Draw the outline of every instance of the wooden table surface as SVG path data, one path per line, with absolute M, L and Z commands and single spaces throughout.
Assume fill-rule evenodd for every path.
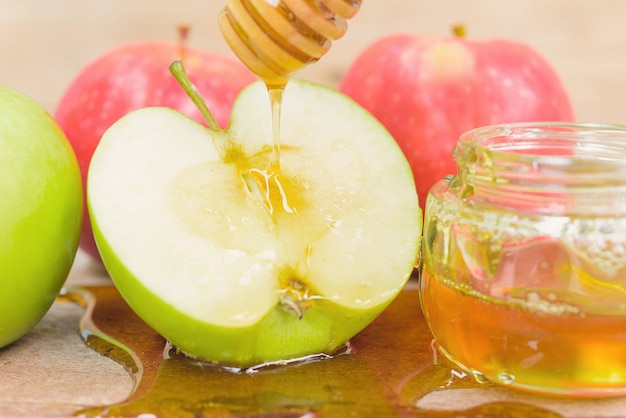
M 447 34 L 453 24 L 462 23 L 468 27 L 468 36 L 476 38 L 503 37 L 530 43 L 554 65 L 570 92 L 579 121 L 626 123 L 626 2 L 622 0 L 473 0 L 367 0 L 357 17 L 350 22 L 350 29 L 321 62 L 301 72 L 300 77 L 335 86 L 348 64 L 367 44 L 384 35 L 401 31 L 420 33 Z M 3 59 L 0 68 L 0 82 L 23 91 L 52 112 L 63 91 L 81 68 L 104 51 L 126 41 L 151 38 L 175 40 L 177 24 L 185 23 L 192 27 L 190 46 L 226 53 L 230 53 L 216 26 L 216 15 L 226 1 L 207 0 L 167 1 L 90 0 L 22 1 L 0 0 L 0 49 Z M 69 304 L 57 304 L 34 330 L 16 344 L 0 351 L 0 416 L 68 416 L 82 407 L 119 402 L 129 396 L 133 381 L 123 367 L 86 347 L 77 332 L 77 324 L 83 308 Z M 626 416 L 626 399 L 596 401 L 583 408 L 554 407 L 563 416 L 590 416 L 613 417 Z M 81 252 L 67 282 L 71 284 L 90 284 L 107 283 L 106 272 Z M 491 400 L 475 393 L 454 402 L 483 402 Z M 450 399 L 431 399 L 432 409 L 445 409 Z

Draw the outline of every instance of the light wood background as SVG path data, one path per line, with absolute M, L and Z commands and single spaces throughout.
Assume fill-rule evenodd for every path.
M 302 77 L 334 86 L 350 61 L 369 43 L 384 35 L 401 31 L 447 35 L 452 24 L 463 23 L 468 27 L 468 36 L 477 39 L 496 37 L 509 38 L 529 43 L 548 59 L 559 73 L 570 92 L 579 120 L 599 122 L 626 123 L 626 0 L 611 0 L 365 0 L 361 11 L 351 22 L 347 35 L 335 44 L 330 52 L 322 61 L 300 73 Z M 0 82 L 22 90 L 50 110 L 54 109 L 63 91 L 77 72 L 88 62 L 108 49 L 127 41 L 150 38 L 176 39 L 175 27 L 183 22 L 192 26 L 190 46 L 231 54 L 217 29 L 216 17 L 226 0 L 48 0 L 0 0 Z
M 554 65 L 570 92 L 579 120 L 626 124 L 626 0 L 365 0 L 362 10 L 350 23 L 350 29 L 322 61 L 300 73 L 301 77 L 335 86 L 349 63 L 365 46 L 381 36 L 397 32 L 448 34 L 453 24 L 462 23 L 468 27 L 468 37 L 479 39 L 494 37 L 513 39 L 531 44 Z M 176 26 L 184 23 L 192 26 L 190 46 L 231 54 L 217 29 L 216 17 L 226 0 L 0 0 L 0 82 L 23 91 L 52 112 L 66 87 L 81 68 L 97 56 L 123 42 L 153 38 L 176 40 Z M 83 406 L 121 401 L 129 394 L 132 382 L 120 366 L 100 356 L 83 345 L 75 330 L 81 309 L 55 305 L 41 324 L 25 338 L 15 345 L 0 351 L 0 416 L 66 416 Z M 553 407 L 566 416 L 589 416 L 599 413 L 604 417 L 617 417 L 626 414 L 626 399 L 595 402 L 591 408 Z M 80 252 L 69 280 L 73 284 L 106 282 L 106 273 Z M 469 394 L 474 402 L 490 401 L 479 394 Z M 444 397 L 439 400 L 444 408 L 451 401 Z

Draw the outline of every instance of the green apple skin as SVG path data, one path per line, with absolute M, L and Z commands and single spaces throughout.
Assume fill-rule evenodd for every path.
M 342 181 L 360 183 L 361 176 L 372 178 L 380 190 L 365 199 L 366 211 L 378 204 L 384 207 L 374 215 L 377 220 L 371 227 L 376 233 L 362 232 L 373 245 L 359 243 L 355 261 L 345 261 L 332 251 L 323 253 L 315 268 L 334 273 L 326 290 L 299 317 L 276 301 L 254 322 L 223 324 L 219 315 L 208 318 L 186 312 L 187 306 L 236 299 L 232 304 L 253 305 L 267 294 L 243 289 L 224 298 L 215 298 L 216 288 L 200 287 L 186 293 L 175 302 L 165 300 L 181 286 L 193 287 L 183 271 L 196 256 L 204 251 L 177 238 L 156 229 L 167 228 L 161 220 L 150 220 L 152 226 L 137 225 L 152 216 L 156 208 L 149 205 L 133 223 L 123 219 L 130 212 L 137 212 L 144 201 L 135 192 L 160 186 L 170 190 L 172 184 L 161 186 L 150 183 L 150 174 L 143 168 L 134 168 L 142 161 L 170 166 L 170 154 L 189 154 L 181 149 L 192 139 L 206 145 L 191 167 L 203 164 L 204 158 L 211 159 L 211 138 L 218 135 L 171 109 L 145 108 L 126 115 L 105 133 L 93 157 L 88 176 L 87 199 L 95 240 L 105 267 L 122 296 L 139 317 L 180 350 L 191 356 L 230 366 L 246 367 L 269 362 L 284 361 L 320 353 L 332 354 L 380 314 L 403 288 L 416 265 L 420 243 L 422 217 L 410 167 L 400 148 L 382 125 L 350 99 L 332 89 L 293 79 L 285 92 L 282 131 L 287 139 L 282 145 L 288 163 L 290 147 L 317 147 L 326 140 L 333 143 L 350 142 L 349 150 L 336 150 L 342 157 L 329 158 L 323 151 L 309 149 L 325 167 L 326 176 L 337 177 Z M 250 155 L 272 143 L 268 96 L 264 86 L 255 83 L 242 91 L 236 101 L 227 133 L 234 136 Z M 353 274 L 349 280 L 344 273 L 365 264 L 377 273 L 366 279 L 375 282 L 376 291 L 362 298 L 368 302 L 348 302 L 326 295 L 333 292 L 347 294 L 345 299 L 356 298 L 342 282 L 351 280 L 356 295 L 362 276 Z M 140 253 L 135 247 L 144 247 L 160 239 L 170 240 L 169 250 L 160 255 Z M 283 235 L 291 236 L 285 250 L 288 254 L 299 238 L 298 224 L 289 224 Z M 127 158 L 125 149 L 112 156 L 112 149 L 118 149 L 142 136 L 151 138 L 132 149 L 133 157 Z M 374 141 L 376 151 L 353 158 L 354 148 L 369 140 Z M 333 127 L 326 127 L 323 136 L 310 134 L 328 116 L 341 133 L 334 136 Z M 361 168 L 353 179 L 336 172 L 345 162 Z M 170 290 L 155 291 L 155 283 L 148 284 L 154 275 L 162 275 Z M 162 265 L 174 273 L 168 276 L 146 263 L 159 265 L 163 258 L 169 259 Z M 400 201 L 386 201 L 387 188 L 402 191 L 392 195 Z M 245 237 L 248 243 L 268 239 L 252 233 Z M 300 132 L 308 132 L 297 146 L 289 138 L 302 136 Z M 120 188 L 128 188 L 128 202 L 118 194 Z M 209 270 L 222 259 L 213 258 L 204 268 Z M 291 101 L 290 91 L 301 95 L 298 104 Z M 162 145 L 158 135 L 175 139 Z M 176 216 L 169 214 L 174 224 L 181 222 Z M 393 224 L 393 232 L 379 226 Z M 314 207 L 309 210 L 315 215 L 322 209 Z M 160 123 L 177 127 L 170 131 Z M 223 199 L 227 203 L 229 198 L 215 195 L 215 199 Z M 237 283 L 239 277 L 224 278 Z M 178 148 L 166 148 L 178 141 Z M 295 120 L 306 120 L 300 127 Z M 146 239 L 144 235 L 154 233 L 154 237 Z M 308 217 L 306 210 L 297 216 Z M 153 269 L 150 275 L 143 268 Z M 311 279 L 313 286 L 321 285 Z
M 70 271 L 77 249 L 83 210 L 81 206 L 82 186 L 76 157 L 64 134 L 50 115 L 40 106 L 31 99 L 9 87 L 0 86 L 0 194 L 4 200 L 0 208 L 0 266 L 0 348 L 21 338 L 39 322 L 52 305 Z
M 149 325 L 166 338 L 175 346 L 191 356 L 232 366 L 251 366 L 264 363 L 299 358 L 318 353 L 326 353 L 331 354 L 379 315 L 391 302 L 379 305 L 374 309 L 360 311 L 343 307 L 328 301 L 322 301 L 316 307 L 305 312 L 306 320 L 302 320 L 290 313 L 278 307 L 272 310 L 258 323 L 252 326 L 237 328 L 221 327 L 204 322 L 187 315 L 174 306 L 165 302 L 142 284 L 121 262 L 100 231 L 96 221 L 93 225 L 97 245 L 107 270 L 116 286 L 129 306 Z

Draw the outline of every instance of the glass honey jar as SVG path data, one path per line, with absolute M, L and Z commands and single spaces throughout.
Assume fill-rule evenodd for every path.
M 482 127 L 463 134 L 456 145 L 457 175 L 440 181 L 431 188 L 426 202 L 424 234 L 424 256 L 420 286 L 422 309 L 439 348 L 449 358 L 481 382 L 489 381 L 542 393 L 584 397 L 626 395 L 626 127 L 607 125 L 567 123 L 522 123 Z

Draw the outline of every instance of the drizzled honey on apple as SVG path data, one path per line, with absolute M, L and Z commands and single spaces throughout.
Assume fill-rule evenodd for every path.
M 220 31 L 239 59 L 264 82 L 267 88 L 272 112 L 273 144 L 270 161 L 251 161 L 251 166 L 240 169 L 241 177 L 250 195 L 256 200 L 261 202 L 274 222 L 277 211 L 289 215 L 297 215 L 299 206 L 304 205 L 302 186 L 294 174 L 281 165 L 280 121 L 283 92 L 292 74 L 305 66 L 318 60 L 330 49 L 332 41 L 341 38 L 347 30 L 346 19 L 354 16 L 360 7 L 361 0 L 229 0 L 219 17 Z M 304 282 L 297 273 L 287 269 L 288 274 L 280 274 L 281 289 L 280 303 L 283 308 L 301 318 L 302 312 L 308 308 L 312 299 L 310 285 Z
M 329 51 L 333 40 L 339 39 L 346 33 L 347 27 L 346 19 L 353 17 L 360 8 L 361 0 L 229 0 L 220 15 L 219 22 L 220 29 L 226 41 L 241 61 L 265 83 L 268 89 L 273 116 L 274 136 L 273 165 L 280 165 L 280 113 L 283 91 L 291 75 L 301 68 L 317 61 Z
M 300 182 L 296 174 L 290 170 L 288 165 L 279 165 L 275 163 L 276 149 L 276 143 L 272 151 L 267 150 L 244 161 L 239 166 L 240 175 L 247 193 L 253 201 L 259 202 L 270 217 L 272 226 L 276 226 L 280 223 L 288 223 L 293 224 L 292 228 L 302 227 L 303 223 L 310 226 L 312 230 L 328 230 L 332 223 L 328 217 L 321 219 L 314 220 L 306 213 L 305 208 L 311 208 L 314 203 L 307 198 L 307 185 Z M 285 266 L 280 269 L 278 277 L 280 294 L 279 301 L 281 307 L 301 319 L 304 312 L 312 306 L 314 300 L 323 298 L 305 278 L 309 267 L 300 266 L 297 270 Z M 302 220 L 299 215 L 301 207 L 304 211 Z M 281 228 L 272 228 L 276 234 Z M 293 150 L 286 148 L 284 152 L 288 153 Z M 307 258 L 307 254 L 303 254 L 303 259 Z M 311 243 L 306 250 L 310 251 Z
M 258 252 L 258 243 L 270 240 L 278 242 L 277 238 L 283 228 L 293 231 L 300 231 L 311 240 L 321 231 L 327 230 L 328 218 L 320 218 L 313 209 L 313 203 L 309 197 L 308 188 L 286 169 L 273 166 L 270 161 L 271 151 L 267 150 L 251 157 L 242 156 L 238 161 L 227 164 L 220 162 L 207 162 L 193 166 L 180 173 L 171 189 L 176 211 L 197 234 L 217 240 L 226 248 L 238 248 L 248 253 Z M 310 308 L 314 300 L 322 298 L 306 279 L 309 268 L 306 262 L 310 244 L 303 249 L 291 241 L 280 251 L 265 255 L 274 259 L 282 253 L 304 252 L 296 256 L 286 258 L 304 260 L 293 267 L 277 259 L 279 303 L 282 308 L 300 318 L 305 311 Z M 233 214 L 231 210 L 215 205 L 219 201 L 250 208 L 252 213 L 259 214 L 255 218 Z M 221 176 L 223 186 L 220 190 L 210 187 L 198 187 L 198 183 L 204 183 L 202 178 Z M 256 231 L 267 231 L 266 236 L 246 236 L 240 232 L 253 223 L 264 225 Z
M 182 63 L 176 62 L 171 65 L 171 71 L 205 116 L 207 123 L 217 132 L 215 146 L 221 160 L 194 165 L 180 173 L 171 190 L 176 194 L 172 200 L 176 205 L 176 210 L 196 232 L 204 236 L 217 237 L 226 248 L 239 248 L 250 253 L 254 253 L 255 242 L 246 242 L 237 231 L 245 229 L 245 223 L 261 222 L 270 236 L 276 237 L 284 225 L 290 230 L 301 230 L 305 225 L 308 232 L 304 234 L 310 237 L 312 243 L 319 232 L 327 230 L 334 221 L 327 213 L 324 217 L 309 209 L 314 207 L 313 199 L 309 199 L 310 185 L 305 181 L 300 181 L 296 173 L 290 169 L 289 161 L 292 154 L 298 159 L 299 151 L 291 147 L 284 147 L 282 155 L 287 164 L 280 164 L 277 144 L 263 147 L 252 155 L 246 154 L 241 145 L 226 135 L 219 135 L 219 128 L 186 74 Z M 279 265 L 279 303 L 282 308 L 300 318 L 311 305 L 313 300 L 322 298 L 306 279 L 309 268 L 306 261 L 294 267 L 285 264 Z M 253 213 L 259 214 L 258 219 L 230 217 L 228 208 L 217 208 L 214 203 L 220 201 L 217 194 L 228 197 L 225 202 L 243 207 L 257 206 Z M 196 185 L 207 177 L 221 176 L 223 186 L 221 190 Z M 284 248 L 283 253 L 293 253 L 297 245 L 287 245 L 290 249 Z M 291 258 L 307 260 L 307 253 Z M 310 243 L 306 250 L 310 251 Z
M 263 154 L 252 160 L 249 165 L 240 168 L 242 179 L 248 192 L 254 198 L 260 200 L 270 215 L 273 216 L 278 210 L 287 214 L 297 214 L 298 206 L 299 202 L 297 201 L 300 194 L 298 180 L 295 174 L 284 168 L 275 159 L 279 151 L 275 148 L 279 145 L 275 144 L 271 152 L 272 156 L 270 160 Z

